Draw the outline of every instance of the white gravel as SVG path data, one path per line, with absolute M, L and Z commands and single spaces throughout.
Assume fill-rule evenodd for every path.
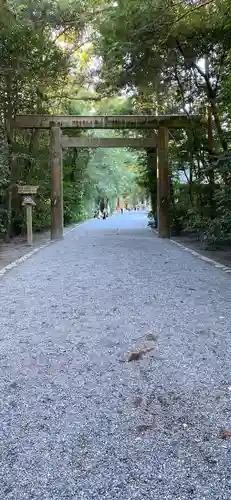
M 231 431 L 231 277 L 164 240 L 160 240 L 147 228 L 144 214 L 131 214 L 90 222 L 66 236 L 65 240 L 46 248 L 0 280 L 1 300 L 0 367 L 1 404 L 0 427 L 0 476 L 0 499 L 5 500 L 146 500 L 231 500 L 231 438 L 221 439 L 221 431 Z M 155 348 L 139 360 L 127 363 L 127 354 L 141 345 L 146 346 L 154 334 Z

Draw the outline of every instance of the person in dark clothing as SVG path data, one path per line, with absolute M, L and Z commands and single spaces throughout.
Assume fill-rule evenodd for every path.
M 104 213 L 105 205 L 104 199 L 101 199 L 100 202 L 100 212 L 103 214 Z

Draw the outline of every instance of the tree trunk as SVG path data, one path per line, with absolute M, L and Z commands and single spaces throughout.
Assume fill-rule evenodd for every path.
M 9 180 L 7 192 L 7 219 L 6 236 L 6 240 L 9 241 L 12 235 L 12 181 L 13 159 L 13 154 L 12 149 L 13 137 L 11 125 L 11 121 L 13 116 L 12 95 L 12 83 L 11 78 L 8 74 L 5 78 L 6 88 L 6 95 L 7 97 L 5 105 L 5 134 L 7 146 L 8 154 L 8 160 Z

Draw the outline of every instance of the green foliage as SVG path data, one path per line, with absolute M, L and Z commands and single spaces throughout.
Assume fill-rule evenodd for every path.
M 64 155 L 63 164 L 63 180 L 64 178 L 63 186 L 64 208 L 64 223 L 69 224 L 83 219 L 90 215 L 86 210 L 88 197 L 86 178 L 86 171 L 89 159 L 89 153 L 85 150 L 78 151 L 75 149 L 71 150 L 67 150 Z
M 94 193 L 94 199 L 103 198 L 114 199 L 120 196 L 126 197 L 130 196 L 135 185 L 135 174 L 128 167 L 134 164 L 136 160 L 135 154 L 123 149 L 97 149 L 92 154 L 89 162 L 87 171 L 90 183 L 92 187 L 92 193 Z
M 215 191 L 215 196 L 217 208 L 217 215 L 214 219 L 210 221 L 209 226 L 206 230 L 205 234 L 207 239 L 209 243 L 231 244 L 231 157 L 230 153 L 225 155 L 221 155 L 216 163 L 216 167 L 222 177 L 219 188 Z

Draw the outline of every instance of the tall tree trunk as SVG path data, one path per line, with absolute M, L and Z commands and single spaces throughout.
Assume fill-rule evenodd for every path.
M 208 174 L 209 186 L 209 195 L 210 209 L 210 213 L 212 220 L 216 215 L 215 190 L 214 165 L 213 167 L 214 154 L 213 135 L 212 110 L 211 104 L 209 105 L 208 108 L 207 134 L 208 142 L 208 152 L 209 158 L 208 156 L 209 166 Z M 206 78 L 209 82 L 209 63 L 207 55 L 205 58 L 205 70 Z M 220 120 L 219 123 L 220 126 Z
M 219 116 L 218 106 L 216 100 L 217 96 L 216 94 L 216 90 L 214 90 L 211 84 L 208 65 L 208 60 L 206 56 L 205 61 L 205 71 L 202 70 L 196 63 L 192 63 L 192 67 L 197 70 L 200 75 L 201 75 L 205 82 L 207 95 L 212 116 L 213 116 L 216 129 L 218 137 L 219 137 L 220 143 L 224 152 L 227 151 L 227 142 L 224 136 L 224 132 L 222 129 L 221 122 Z
M 9 182 L 8 184 L 7 195 L 7 219 L 6 236 L 6 240 L 9 241 L 12 235 L 12 181 L 13 159 L 13 153 L 12 149 L 13 137 L 12 131 L 11 122 L 13 116 L 12 95 L 12 85 L 11 76 L 7 75 L 5 78 L 6 88 L 6 93 L 5 116 L 5 133 L 8 155 Z

